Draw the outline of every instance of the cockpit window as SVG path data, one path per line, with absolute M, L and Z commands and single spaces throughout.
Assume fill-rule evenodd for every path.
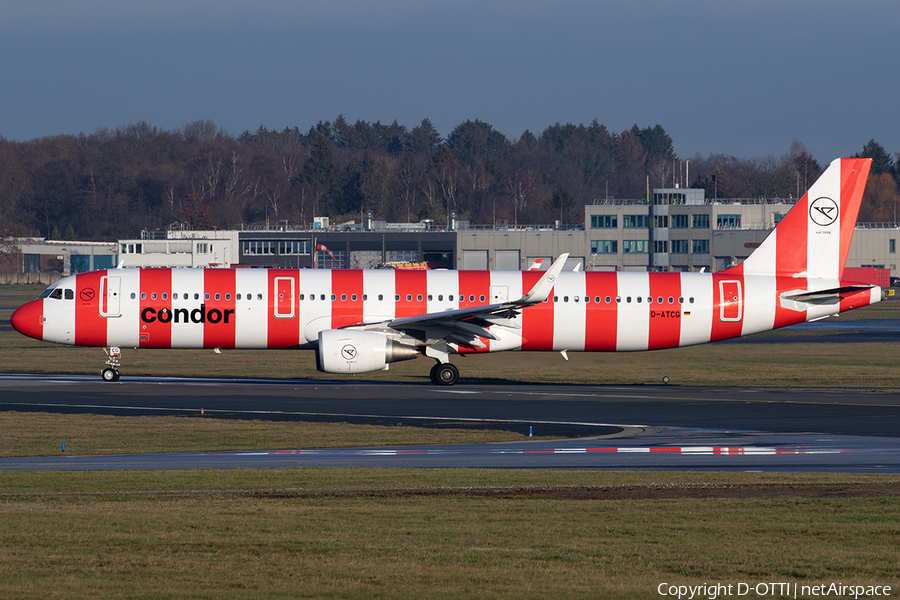
M 55 288 L 48 288 L 40 295 L 38 299 L 48 298 L 60 300 L 64 298 L 67 300 L 74 300 L 74 290 L 70 289 L 64 289 L 60 287 Z

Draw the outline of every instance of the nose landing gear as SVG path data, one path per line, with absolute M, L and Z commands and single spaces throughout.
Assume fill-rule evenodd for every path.
M 108 367 L 102 370 L 101 375 L 102 379 L 107 382 L 115 382 L 119 380 L 120 375 L 118 370 L 120 363 L 121 352 L 119 347 L 103 348 L 107 356 L 107 363 Z

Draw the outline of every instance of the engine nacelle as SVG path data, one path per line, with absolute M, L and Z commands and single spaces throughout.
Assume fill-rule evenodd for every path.
M 316 366 L 319 371 L 330 373 L 361 373 L 382 370 L 390 363 L 416 358 L 419 354 L 414 347 L 401 344 L 381 333 L 356 330 L 329 329 L 319 332 L 316 353 Z

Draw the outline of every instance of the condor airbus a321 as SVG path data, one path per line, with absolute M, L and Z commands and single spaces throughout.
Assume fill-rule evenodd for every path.
M 717 273 L 631 272 L 561 272 L 567 255 L 560 256 L 546 272 L 241 269 L 111 269 L 70 276 L 53 283 L 37 300 L 27 303 L 12 314 L 12 325 L 22 334 L 48 342 L 105 348 L 108 358 L 103 380 L 119 380 L 120 348 L 315 349 L 317 369 L 330 373 L 361 373 L 388 368 L 389 363 L 425 356 L 432 358 L 431 380 L 438 385 L 454 385 L 460 373 L 450 361 L 450 355 L 504 351 L 642 351 L 707 343 L 820 319 L 879 301 L 883 295 L 880 287 L 841 280 L 871 161 L 867 159 L 837 159 L 746 261 Z

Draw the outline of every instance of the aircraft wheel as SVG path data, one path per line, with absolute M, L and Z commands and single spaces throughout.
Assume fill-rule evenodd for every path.
M 457 367 L 450 363 L 444 363 L 435 366 L 432 370 L 431 375 L 432 380 L 436 385 L 445 386 L 453 386 L 458 382 L 459 376 L 459 371 Z
M 114 382 L 119 380 L 119 372 L 111 368 L 107 368 L 102 371 L 101 375 L 104 381 L 109 382 Z

